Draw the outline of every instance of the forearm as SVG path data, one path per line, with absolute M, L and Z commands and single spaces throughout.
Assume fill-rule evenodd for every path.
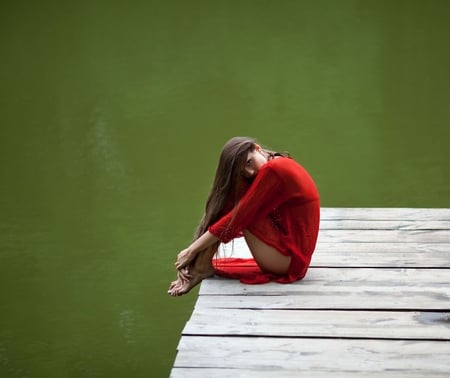
M 190 246 L 182 251 L 178 254 L 176 263 L 175 264 L 176 268 L 179 270 L 187 266 L 196 258 L 199 253 L 206 250 L 216 242 L 219 240 L 218 238 L 208 231 L 207 231 L 190 245 Z
M 193 256 L 213 245 L 215 242 L 219 241 L 219 239 L 207 230 L 204 234 L 197 239 L 188 247 L 189 253 Z

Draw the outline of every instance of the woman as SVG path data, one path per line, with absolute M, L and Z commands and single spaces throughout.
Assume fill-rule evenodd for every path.
M 319 194 L 313 180 L 304 168 L 287 155 L 262 149 L 254 139 L 245 137 L 234 137 L 226 143 L 221 153 L 212 190 L 208 198 L 204 216 L 198 228 L 192 244 L 178 254 L 175 265 L 178 271 L 178 279 L 170 284 L 168 293 L 173 296 L 185 294 L 205 278 L 212 276 L 216 272 L 211 262 L 221 242 L 226 243 L 239 236 L 243 235 L 255 261 L 267 279 L 283 283 L 289 283 L 303 278 L 309 266 L 318 235 L 320 215 Z

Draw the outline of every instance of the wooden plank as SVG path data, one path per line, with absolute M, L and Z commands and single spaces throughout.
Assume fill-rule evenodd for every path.
M 430 267 L 435 268 L 450 267 L 450 243 L 349 243 L 339 243 L 319 242 L 314 253 L 311 266 L 338 266 L 361 267 Z M 219 257 L 236 257 L 247 258 L 252 256 L 243 238 L 238 238 L 233 243 L 229 243 L 220 247 Z
M 183 335 L 224 336 L 260 336 L 293 337 L 355 338 L 388 339 L 414 339 L 445 340 L 450 341 L 450 313 L 375 311 L 355 311 L 275 310 L 221 309 L 219 322 L 217 309 L 202 308 L 195 311 L 183 330 Z
M 349 219 L 372 220 L 405 220 L 409 219 L 416 220 L 433 220 L 431 221 L 443 220 L 447 221 L 450 220 L 450 209 L 446 208 L 333 208 L 321 207 L 321 219 Z
M 450 221 L 420 220 L 330 220 L 322 219 L 320 223 L 320 229 L 327 230 L 335 229 L 336 230 L 348 229 L 359 230 L 365 229 L 366 230 L 442 230 L 450 230 Z
M 242 337 L 197 337 L 183 336 L 179 344 L 174 368 L 207 368 L 236 369 L 236 376 L 247 369 L 254 369 L 271 371 L 274 376 L 283 376 L 285 371 L 295 371 L 299 373 L 321 372 L 326 376 L 332 376 L 336 373 L 359 372 L 383 372 L 400 371 L 406 375 L 421 373 L 425 376 L 434 377 L 450 373 L 450 343 L 438 341 L 427 341 L 367 340 L 335 339 L 314 339 Z M 219 313 L 216 321 L 220 321 Z
M 448 378 L 448 372 L 432 372 L 432 377 L 423 371 L 412 371 L 408 369 L 401 369 L 385 371 L 364 371 L 360 370 L 340 372 L 334 372 L 314 371 L 282 370 L 281 375 L 279 371 L 270 369 L 248 368 L 192 368 L 173 368 L 171 373 L 170 378 L 236 378 L 240 377 L 251 378 L 276 378 L 280 377 L 287 378 L 296 378 L 300 377 L 315 378 L 333 377 L 334 378 L 384 378 L 388 377 L 397 378 L 417 378 L 430 377 L 434 378 L 443 377 Z
M 450 243 L 450 231 L 446 230 L 320 230 L 318 240 L 319 243 L 324 242 L 345 243 L 356 242 L 389 243 L 395 243 L 393 242 L 404 243 Z
M 315 254 L 331 252 L 329 253 L 354 252 L 363 252 L 372 253 L 372 252 L 388 254 L 407 253 L 419 253 L 426 256 L 447 254 L 450 253 L 450 243 L 415 243 L 411 242 L 405 243 L 373 243 L 369 242 L 353 243 L 333 243 L 321 242 L 317 244 Z M 250 253 L 244 239 L 239 239 L 239 242 L 234 245 L 249 257 Z M 448 259 L 446 265 L 450 266 L 450 259 Z
M 435 253 L 425 253 L 415 251 L 407 252 L 388 252 L 389 250 L 385 252 L 373 252 L 362 250 L 353 252 L 349 251 L 341 251 L 337 252 L 329 251 L 317 250 L 313 256 L 311 263 L 311 267 L 381 267 L 428 268 L 437 268 L 448 267 L 450 259 L 450 249 L 441 254 Z
M 243 285 L 235 280 L 216 278 L 207 279 L 202 283 L 196 307 L 264 309 L 337 309 L 384 310 L 388 309 L 403 310 L 425 310 L 450 311 L 450 290 L 448 269 L 437 269 L 431 274 L 425 270 L 405 269 L 365 269 L 343 268 L 337 269 L 315 268 L 310 271 L 305 279 L 292 284 L 286 285 L 271 282 L 263 285 Z
M 312 371 L 285 370 L 279 371 L 259 369 L 237 368 L 173 368 L 169 378 L 237 378 L 241 377 L 250 378 L 276 378 L 280 377 L 287 378 L 297 378 L 301 377 L 314 378 L 322 378 L 326 377 L 341 378 L 384 378 L 388 377 L 397 378 L 416 378 L 431 377 L 423 371 L 411 371 L 407 369 L 401 369 L 385 371 L 363 371 L 359 370 L 355 371 L 336 372 Z M 433 378 L 443 377 L 448 378 L 448 372 L 433 372 Z
M 334 293 L 353 293 L 361 291 L 368 291 L 372 293 L 385 293 L 393 292 L 398 293 L 407 291 L 411 293 L 427 292 L 430 296 L 433 292 L 440 295 L 445 295 L 450 298 L 450 271 L 446 269 L 434 269 L 431 274 L 428 270 L 416 269 L 388 268 L 311 268 L 303 280 L 286 285 L 273 282 L 261 285 L 244 285 L 236 280 L 215 277 L 204 280 L 199 295 L 221 295 L 225 293 L 229 295 L 277 295 L 281 296 L 306 295 L 311 292 Z
M 208 307 L 215 308 L 278 309 L 285 309 L 289 310 L 298 309 L 309 309 L 374 310 L 389 310 L 422 311 L 450 311 L 449 306 L 449 299 L 448 295 L 434 292 L 433 293 L 423 292 L 411 293 L 407 291 L 393 292 L 380 292 L 361 291 L 347 292 L 344 290 L 340 292 L 335 291 L 331 294 L 318 291 L 309 291 L 301 295 L 277 296 L 250 296 L 242 295 L 232 296 L 228 295 L 200 296 L 195 307 L 197 309 Z

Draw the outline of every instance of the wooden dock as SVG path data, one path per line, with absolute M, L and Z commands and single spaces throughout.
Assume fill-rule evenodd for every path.
M 243 285 L 239 281 L 214 277 L 201 283 L 198 299 L 191 317 L 184 328 L 171 374 L 171 378 L 234 377 L 343 377 L 450 377 L 450 209 L 346 208 L 323 208 L 319 240 L 310 270 L 304 280 L 286 285 L 275 283 L 260 285 Z M 243 240 L 237 240 L 234 246 L 233 257 L 247 257 L 248 251 Z

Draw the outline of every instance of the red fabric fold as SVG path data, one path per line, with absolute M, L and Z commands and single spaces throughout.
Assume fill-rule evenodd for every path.
M 219 276 L 234 279 L 239 279 L 241 283 L 250 284 L 261 284 L 276 280 L 277 276 L 262 272 L 261 270 L 253 258 L 219 258 L 213 260 L 213 265 L 215 269 L 215 273 Z

